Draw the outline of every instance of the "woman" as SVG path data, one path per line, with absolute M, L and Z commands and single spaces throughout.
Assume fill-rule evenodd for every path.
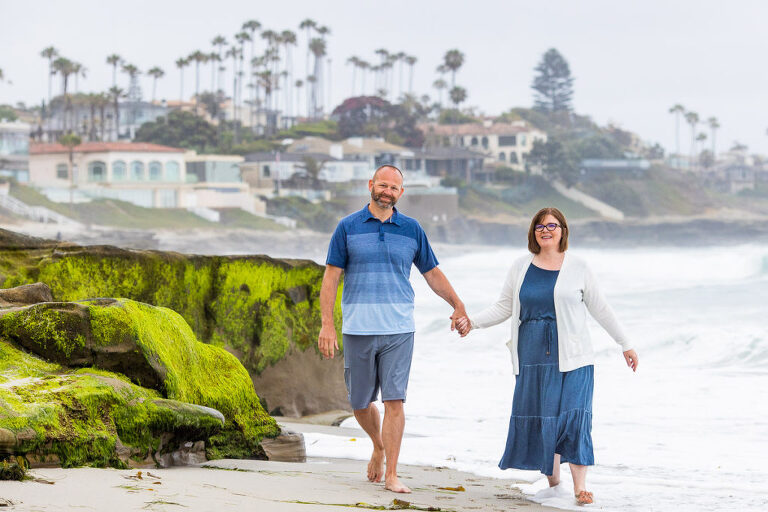
M 516 260 L 509 271 L 498 302 L 479 313 L 459 319 L 456 325 L 463 336 L 473 329 L 489 327 L 513 317 L 511 338 L 507 344 L 511 353 L 516 383 L 506 449 L 499 464 L 499 468 L 537 469 L 547 476 L 550 487 L 560 484 L 560 463 L 570 463 L 576 501 L 580 504 L 593 503 L 593 495 L 585 489 L 587 466 L 594 464 L 591 432 L 594 356 L 586 323 L 587 310 L 622 348 L 626 363 L 633 371 L 637 370 L 638 358 L 599 289 L 594 277 L 585 263 L 576 257 L 566 253 L 568 246 L 568 229 L 566 219 L 557 208 L 544 208 L 533 217 L 528 234 L 528 247 L 531 254 Z

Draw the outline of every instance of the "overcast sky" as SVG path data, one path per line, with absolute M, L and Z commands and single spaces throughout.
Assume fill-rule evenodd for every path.
M 717 137 L 718 150 L 725 150 L 736 140 L 747 144 L 752 152 L 768 154 L 768 1 L 661 0 L 569 0 L 448 2 L 444 0 L 353 0 L 248 1 L 242 0 L 98 0 L 0 0 L 0 66 L 10 83 L 0 83 L 0 103 L 38 103 L 47 96 L 47 62 L 38 55 L 45 46 L 54 45 L 63 55 L 87 66 L 88 78 L 80 80 L 80 91 L 101 91 L 111 86 L 111 67 L 105 63 L 106 54 L 117 53 L 144 71 L 157 65 L 167 72 L 158 85 L 158 98 L 175 99 L 179 94 L 179 75 L 173 61 L 195 50 L 211 51 L 210 40 L 219 33 L 230 40 L 245 20 L 256 19 L 272 30 L 297 29 L 302 19 L 311 18 L 331 28 L 327 51 L 332 60 L 333 105 L 351 94 L 351 68 L 343 63 L 353 54 L 377 63 L 374 50 L 382 47 L 394 52 L 401 50 L 417 57 L 414 90 L 436 96 L 431 84 L 437 77 L 435 70 L 446 50 L 457 47 L 467 58 L 456 80 L 469 91 L 466 106 L 476 106 L 485 114 L 497 114 L 513 106 L 531 106 L 533 70 L 543 52 L 555 46 L 569 61 L 575 80 L 574 108 L 603 124 L 611 122 L 674 151 L 676 130 L 668 108 L 677 102 L 698 113 L 703 120 L 715 115 L 722 126 Z M 303 31 L 295 55 L 296 79 L 304 72 Z M 186 69 L 185 95 L 193 91 L 194 71 Z M 151 78 L 141 79 L 145 98 L 151 97 Z M 682 152 L 687 152 L 690 131 L 682 127 Z M 201 86 L 208 87 L 210 74 L 201 72 Z

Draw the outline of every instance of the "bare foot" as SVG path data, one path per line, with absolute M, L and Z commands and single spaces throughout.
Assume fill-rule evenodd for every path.
M 390 491 L 398 493 L 411 493 L 410 489 L 401 483 L 397 477 L 394 477 L 386 480 L 385 488 Z
M 367 468 L 367 476 L 369 481 L 374 482 L 381 482 L 384 472 L 385 453 L 383 449 L 379 450 L 375 449 L 374 450 Z

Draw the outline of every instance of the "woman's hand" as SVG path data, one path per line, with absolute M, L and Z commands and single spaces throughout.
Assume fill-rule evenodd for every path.
M 623 355 L 628 366 L 636 373 L 639 361 L 637 353 L 632 349 L 626 351 L 624 350 Z
M 466 316 L 463 316 L 456 321 L 456 327 L 461 337 L 465 337 L 470 331 L 472 329 L 471 322 Z

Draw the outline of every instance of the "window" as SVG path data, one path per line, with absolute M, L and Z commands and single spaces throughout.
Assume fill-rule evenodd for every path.
M 166 181 L 172 182 L 176 182 L 180 181 L 180 168 L 178 163 L 174 161 L 170 161 L 165 164 L 166 177 Z
M 144 164 L 139 161 L 131 161 L 130 176 L 130 181 L 144 181 Z
M 516 146 L 517 140 L 516 142 L 516 137 L 517 136 L 514 135 L 510 136 L 499 136 L 499 145 L 502 146 Z
M 520 144 L 521 146 L 525 146 L 526 144 L 526 136 L 524 135 L 520 135 Z
M 263 168 L 263 177 L 268 178 L 270 177 L 270 169 L 269 165 L 264 165 Z
M 485 135 L 482 139 L 481 143 L 483 147 L 483 148 L 487 149 L 489 144 L 488 138 Z
M 517 164 L 519 163 L 519 161 L 517 153 L 513 151 L 514 152 L 510 152 L 510 163 Z
M 472 137 L 471 141 L 471 145 L 474 146 L 478 145 L 478 141 L 477 137 Z
M 59 179 L 69 179 L 68 165 L 66 164 L 57 164 L 56 169 L 56 177 Z
M 149 162 L 149 181 L 162 181 L 162 163 L 155 161 Z
M 88 181 L 95 182 L 106 181 L 106 164 L 100 161 L 96 161 L 88 163 Z
M 127 172 L 126 165 L 124 161 L 119 160 L 112 163 L 112 181 L 125 181 L 127 177 Z
M 506 161 L 506 154 L 504 152 L 500 152 L 498 156 L 498 160 L 502 161 Z

